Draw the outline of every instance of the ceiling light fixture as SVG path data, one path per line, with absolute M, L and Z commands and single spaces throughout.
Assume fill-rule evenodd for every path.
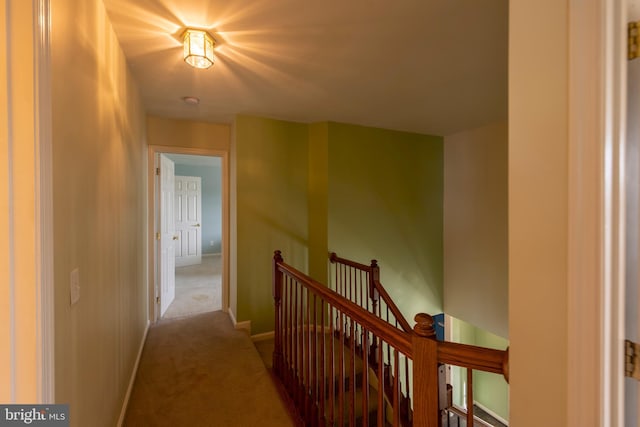
M 185 62 L 195 68 L 206 69 L 212 66 L 214 62 L 213 49 L 215 45 L 214 39 L 206 31 L 193 29 L 187 29 L 184 33 L 183 37 L 184 55 Z

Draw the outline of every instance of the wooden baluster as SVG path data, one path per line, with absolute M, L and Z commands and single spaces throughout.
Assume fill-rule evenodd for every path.
M 369 362 L 366 349 L 368 348 L 368 333 L 367 329 L 363 327 L 362 330 L 363 334 L 362 335 L 362 361 L 363 365 L 362 384 L 362 415 L 363 413 L 362 424 L 364 426 L 369 426 L 369 415 L 368 411 L 369 401 Z
M 382 351 L 383 344 L 379 342 L 378 349 L 378 353 L 377 358 L 379 362 L 377 366 L 378 388 L 378 398 L 377 413 L 378 417 L 377 424 L 378 427 L 383 427 L 385 422 L 384 405 L 384 365 L 381 361 L 383 360 L 383 349 Z M 381 341 L 380 337 L 375 337 L 376 341 Z
M 311 353 L 312 357 L 312 377 L 311 382 L 312 386 L 311 391 L 311 400 L 313 404 L 314 412 L 314 422 L 316 422 L 319 418 L 316 412 L 318 405 L 318 367 L 318 354 L 319 350 L 318 348 L 317 309 L 317 299 L 315 293 L 313 295 L 313 303 L 312 307 L 313 313 L 313 336 Z
M 400 426 L 400 415 L 399 382 L 399 353 L 397 349 L 394 349 L 393 354 L 394 352 L 393 368 L 391 365 L 390 367 L 391 372 L 392 370 L 393 386 L 393 426 Z
M 405 383 L 404 385 L 405 389 L 405 393 L 404 395 L 406 399 L 406 409 L 405 413 L 408 420 L 409 418 L 410 411 L 411 405 L 411 400 L 412 396 L 410 395 L 409 380 L 409 358 L 405 355 L 404 359 L 405 365 Z
M 352 278 L 353 272 L 353 267 L 349 267 L 345 270 L 347 270 L 347 275 L 345 278 L 347 285 L 346 295 L 347 299 L 353 302 L 352 295 L 352 290 L 353 282 Z
M 308 289 L 305 288 L 305 292 L 306 296 L 305 300 L 306 304 L 306 322 L 305 327 L 303 330 L 305 353 L 304 351 L 305 371 L 305 385 L 304 391 L 308 417 L 309 419 L 311 416 L 311 403 L 310 399 L 311 381 L 311 343 L 310 306 L 310 297 Z
M 473 398 L 473 371 L 471 368 L 467 368 L 467 382 L 466 386 L 467 390 L 466 402 L 467 408 L 467 426 L 473 426 L 474 415 Z
M 290 289 L 291 289 L 288 276 L 285 276 L 284 299 L 285 299 L 284 310 L 284 329 L 283 333 L 284 339 L 284 362 L 283 369 L 286 381 L 285 380 L 285 384 L 288 385 L 288 376 L 290 364 L 290 306 L 291 308 Z
M 345 382 L 344 349 L 344 317 L 342 312 L 340 312 L 340 319 L 339 342 L 339 371 L 338 375 L 339 383 L 339 390 L 338 397 L 339 403 L 338 410 L 339 415 L 338 419 L 341 426 L 344 422 L 344 406 Z
M 293 399 L 295 395 L 293 393 L 295 390 L 293 383 L 293 381 L 295 378 L 294 372 L 295 366 L 295 359 L 294 355 L 295 351 L 293 330 L 294 324 L 294 306 L 295 304 L 293 296 L 294 296 L 294 287 L 293 283 L 289 280 L 289 298 L 288 309 L 289 313 L 288 316 L 288 335 L 289 347 L 288 364 L 287 368 L 288 368 L 289 387 L 292 394 Z
M 274 370 L 279 377 L 282 378 L 281 369 L 283 353 L 282 352 L 282 333 L 281 329 L 282 315 L 282 290 L 283 274 L 278 267 L 278 263 L 283 262 L 283 259 L 280 251 L 275 251 L 273 259 L 273 287 L 272 292 L 274 300 L 275 310 L 275 324 L 274 329 L 275 333 L 274 340 L 274 351 L 272 357 L 272 362 Z
M 326 346 L 325 339 L 326 335 L 325 328 L 325 311 L 326 309 L 325 302 L 322 298 L 320 303 L 321 307 L 320 322 L 321 328 L 320 355 L 320 377 L 319 400 L 319 416 L 322 421 L 322 425 L 325 426 L 325 403 L 326 397 L 325 386 L 326 378 L 325 374 L 326 364 Z
M 439 416 L 438 387 L 437 344 L 435 337 L 434 321 L 432 317 L 423 313 L 415 315 L 414 334 L 412 338 L 414 364 L 413 369 L 414 414 L 413 423 L 414 427 L 437 427 Z
M 302 409 L 305 415 L 305 419 L 308 421 L 307 414 L 306 383 L 306 357 L 305 314 L 306 309 L 305 300 L 305 288 L 300 286 L 300 310 L 299 317 L 300 321 L 298 333 L 299 338 L 300 352 L 300 389 Z
M 369 293 L 373 308 L 372 312 L 375 314 L 380 315 L 379 307 L 377 307 L 379 297 L 379 293 L 377 292 L 375 282 L 379 280 L 379 267 L 375 259 L 371 261 L 369 277 Z
M 329 397 L 330 425 L 333 426 L 335 419 L 335 390 L 336 386 L 335 379 L 335 348 L 334 325 L 334 313 L 333 315 L 334 308 L 330 306 L 331 307 L 330 320 L 330 330 L 329 341 L 330 345 L 329 358 L 329 374 L 328 378 L 329 384 Z
M 351 397 L 350 404 L 350 425 L 355 425 L 355 414 L 356 382 L 355 362 L 356 358 L 355 337 L 355 323 L 353 319 L 350 319 L 350 328 L 351 332 L 350 347 L 350 375 L 349 379 L 350 397 Z
M 299 356 L 300 354 L 299 343 L 299 285 L 300 284 L 296 283 L 294 289 L 294 360 L 294 375 L 296 387 L 295 392 L 296 398 L 295 400 L 298 407 L 301 407 L 300 380 L 300 369 Z

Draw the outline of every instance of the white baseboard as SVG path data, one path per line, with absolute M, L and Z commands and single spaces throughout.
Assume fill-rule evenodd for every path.
M 233 324 L 235 329 L 239 330 L 243 330 L 246 331 L 251 337 L 251 321 L 245 321 L 239 322 L 237 321 L 232 309 L 230 308 L 229 307 L 228 312 L 231 320 Z
M 253 342 L 263 341 L 273 339 L 274 337 L 274 331 L 270 331 L 270 332 L 263 333 L 252 335 L 250 337 Z
M 124 421 L 129 401 L 134 384 L 142 354 L 149 328 L 150 328 L 150 321 L 147 321 L 147 323 L 139 348 L 137 356 L 131 376 L 128 387 L 126 392 L 117 426 L 121 427 Z
M 227 311 L 233 324 L 235 328 L 235 326 L 237 323 L 234 313 L 230 306 Z
M 497 420 L 504 424 L 508 426 L 509 424 L 508 420 L 506 420 L 497 414 L 493 411 L 476 401 L 474 399 L 474 404 Z

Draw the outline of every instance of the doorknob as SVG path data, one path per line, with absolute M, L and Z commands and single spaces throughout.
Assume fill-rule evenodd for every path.
M 178 240 L 179 237 L 176 235 L 174 235 L 172 239 L 174 240 Z
M 200 226 L 199 222 L 198 224 L 195 224 L 194 227 L 200 227 Z

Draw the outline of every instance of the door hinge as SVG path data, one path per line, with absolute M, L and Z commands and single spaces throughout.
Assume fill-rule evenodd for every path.
M 159 176 L 160 176 L 160 169 L 158 166 L 156 169 L 156 175 Z
M 156 298 L 156 304 L 160 304 L 160 298 L 158 295 Z
M 156 234 L 156 240 L 159 240 L 157 241 L 161 240 L 161 234 L 162 233 L 158 232 Z
M 630 22 L 628 25 L 628 59 L 632 60 L 640 56 L 640 22 Z
M 625 339 L 625 376 L 633 378 L 640 380 L 640 345 Z

